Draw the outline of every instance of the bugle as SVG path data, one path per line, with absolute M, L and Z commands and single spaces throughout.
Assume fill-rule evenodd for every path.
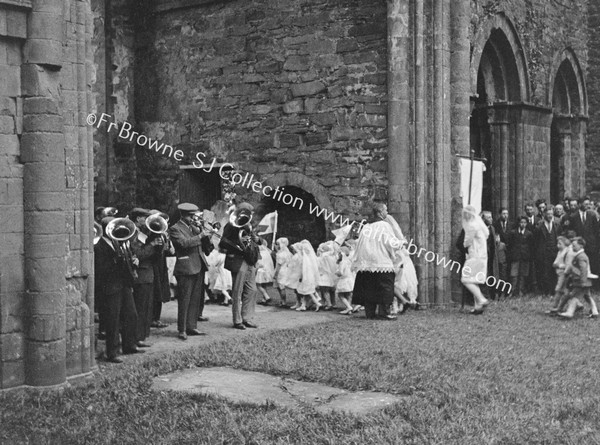
M 129 273 L 133 279 L 137 278 L 137 273 L 133 264 L 133 258 L 134 256 L 131 250 L 130 241 L 137 233 L 137 228 L 133 222 L 126 218 L 115 218 L 106 226 L 106 234 L 113 242 L 115 250 L 125 263 Z

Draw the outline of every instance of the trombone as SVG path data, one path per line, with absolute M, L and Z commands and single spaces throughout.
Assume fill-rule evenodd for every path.
M 134 268 L 133 261 L 134 256 L 131 250 L 130 241 L 136 234 L 137 228 L 133 222 L 126 218 L 114 218 L 106 227 L 106 234 L 112 241 L 118 256 L 122 258 L 126 265 L 129 273 L 133 279 L 137 279 L 137 273 Z

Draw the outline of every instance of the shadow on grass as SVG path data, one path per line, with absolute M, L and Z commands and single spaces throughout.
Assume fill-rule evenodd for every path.
M 563 321 L 542 315 L 549 302 L 537 298 L 496 303 L 482 316 L 471 316 L 450 308 L 407 313 L 396 322 L 378 322 L 357 318 L 214 343 L 194 349 L 151 358 L 142 363 L 102 367 L 94 386 L 40 394 L 14 393 L 0 395 L 0 443 L 302 443 L 307 444 L 458 443 L 599 443 L 600 399 L 598 392 L 600 323 L 586 319 Z M 358 417 L 341 413 L 319 414 L 311 409 L 289 410 L 269 404 L 261 406 L 231 403 L 215 397 L 151 391 L 150 386 L 155 376 L 195 366 L 227 366 L 326 384 L 350 390 L 372 390 L 404 395 L 403 401 L 371 415 Z

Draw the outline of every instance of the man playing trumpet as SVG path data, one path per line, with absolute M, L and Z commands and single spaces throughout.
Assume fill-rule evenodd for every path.
M 198 320 L 206 320 L 202 316 L 204 305 L 204 275 L 208 268 L 201 256 L 200 248 L 205 256 L 214 248 L 207 233 L 194 222 L 194 214 L 200 210 L 195 204 L 184 203 L 177 206 L 181 214 L 181 219 L 169 229 L 169 235 L 175 249 L 177 260 L 174 271 L 177 280 L 178 322 L 179 339 L 186 340 L 189 335 L 205 335 L 196 328 Z

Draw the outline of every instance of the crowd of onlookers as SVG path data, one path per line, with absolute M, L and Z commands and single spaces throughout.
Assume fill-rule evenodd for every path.
M 551 311 L 572 316 L 572 311 L 561 312 L 569 301 L 561 297 L 576 294 L 573 301 L 582 297 L 591 302 L 591 316 L 597 316 L 597 310 L 593 301 L 589 295 L 589 288 L 599 272 L 600 246 L 600 224 L 596 204 L 587 197 L 582 198 L 565 198 L 563 202 L 550 205 L 543 199 L 538 200 L 533 204 L 527 204 L 524 209 L 524 214 L 516 218 L 511 218 L 507 209 L 501 208 L 495 221 L 489 211 L 482 212 L 481 216 L 488 228 L 490 235 L 487 240 L 488 248 L 488 274 L 510 283 L 510 295 L 521 296 L 526 292 L 556 296 L 556 301 Z M 506 293 L 493 287 L 487 287 L 488 296 L 508 296 Z M 587 289 L 581 292 L 577 286 Z M 589 269 L 581 271 L 581 267 Z

